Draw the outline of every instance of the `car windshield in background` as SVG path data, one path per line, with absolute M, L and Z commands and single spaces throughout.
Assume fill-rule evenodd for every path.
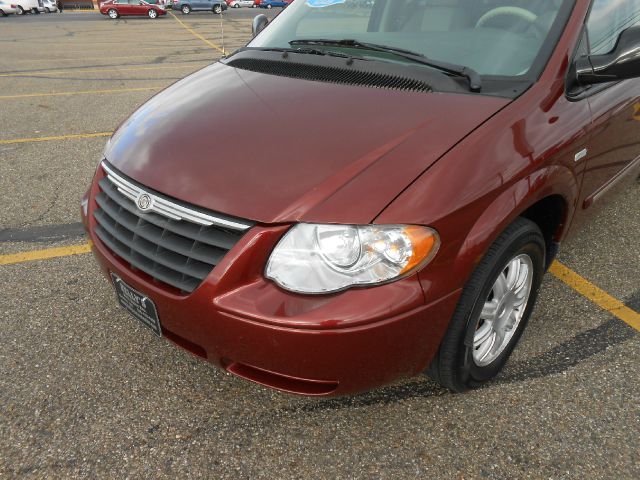
M 272 25 L 255 38 L 248 46 L 262 48 L 287 48 L 301 40 L 354 40 L 358 43 L 366 43 L 408 50 L 435 60 L 468 67 L 482 75 L 513 77 L 525 76 L 530 72 L 545 44 L 552 34 L 554 24 L 563 20 L 559 12 L 569 10 L 561 8 L 570 0 L 308 0 L 297 0 L 274 20 Z M 351 47 L 330 42 L 316 42 L 313 48 L 347 51 L 357 49 L 357 55 L 405 63 L 411 63 L 409 59 L 359 47 Z

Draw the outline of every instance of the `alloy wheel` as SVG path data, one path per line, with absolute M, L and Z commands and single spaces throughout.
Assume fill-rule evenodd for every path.
M 533 262 L 527 254 L 520 254 L 509 261 L 501 271 L 484 303 L 478 324 L 474 335 L 473 352 L 473 358 L 476 365 L 481 366 L 489 365 L 498 358 L 510 342 L 524 314 L 531 291 L 533 279 Z

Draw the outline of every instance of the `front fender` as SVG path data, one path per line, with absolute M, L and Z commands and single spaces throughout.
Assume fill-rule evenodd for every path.
M 579 193 L 579 183 L 572 171 L 563 166 L 554 165 L 537 171 L 518 181 L 507 188 L 490 203 L 471 228 L 464 241 L 456 258 L 456 265 L 463 266 L 469 264 L 476 265 L 481 259 L 490 246 L 504 229 L 519 216 L 538 202 L 550 196 L 559 196 L 563 199 L 565 207 L 563 214 L 563 220 L 559 230 L 555 235 L 558 240 L 562 239 L 566 233 L 569 224 L 575 210 L 575 206 Z
M 505 228 L 525 211 L 538 202 L 550 196 L 560 196 L 566 207 L 557 240 L 563 238 L 574 212 L 579 192 L 579 180 L 572 170 L 563 165 L 556 164 L 541 168 L 510 184 L 498 188 L 467 203 L 461 202 L 457 199 L 448 201 L 440 199 L 437 203 L 443 207 L 458 204 L 456 210 L 448 209 L 437 212 L 430 208 L 428 215 L 412 215 L 404 218 L 403 223 L 430 225 L 440 233 L 442 247 L 432 262 L 418 274 L 424 289 L 426 302 L 431 301 L 463 287 L 472 273 L 491 245 Z M 392 211 L 386 211 L 376 220 L 381 223 L 390 222 L 393 215 Z M 417 199 L 404 198 L 401 203 L 409 202 L 409 209 L 417 213 Z M 420 202 L 428 202 L 423 198 Z

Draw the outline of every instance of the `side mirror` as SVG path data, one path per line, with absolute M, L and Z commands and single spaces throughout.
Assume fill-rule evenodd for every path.
M 259 33 L 266 27 L 269 22 L 267 16 L 263 14 L 259 14 L 253 19 L 252 26 L 252 36 L 254 37 Z
M 604 55 L 594 55 L 582 57 L 576 61 L 576 76 L 579 83 L 583 85 L 603 83 L 627 79 L 640 77 L 640 26 L 635 26 L 627 29 L 622 32 L 619 37 L 616 46 L 612 52 Z

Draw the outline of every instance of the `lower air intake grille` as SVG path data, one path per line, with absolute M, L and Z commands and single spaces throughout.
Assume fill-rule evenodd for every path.
M 97 206 L 93 214 L 96 221 L 95 234 L 109 249 L 132 267 L 145 273 L 158 281 L 185 292 L 192 292 L 205 278 L 252 224 L 243 220 L 220 216 L 180 203 L 151 191 L 132 181 L 104 162 L 103 166 L 106 176 L 99 181 L 100 192 L 95 199 Z M 151 203 L 160 206 L 169 205 L 168 213 L 143 212 L 137 208 L 135 199 L 143 195 L 151 198 Z M 243 226 L 235 228 L 222 227 L 211 223 L 218 220 L 225 226 L 229 223 Z M 171 212 L 178 212 L 183 219 L 172 218 Z M 195 221 L 184 220 L 193 217 Z
M 269 60 L 249 58 L 241 58 L 227 62 L 228 65 L 237 68 L 260 73 L 314 81 L 389 89 L 422 92 L 431 92 L 431 87 L 426 83 L 422 81 L 397 75 L 393 75 L 376 72 L 370 72 L 362 70 L 323 66 L 285 61 Z

